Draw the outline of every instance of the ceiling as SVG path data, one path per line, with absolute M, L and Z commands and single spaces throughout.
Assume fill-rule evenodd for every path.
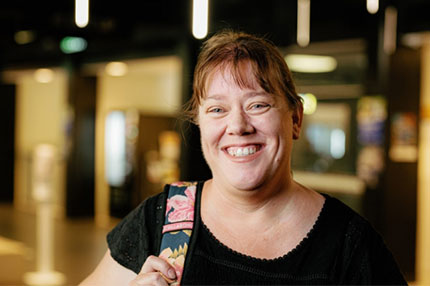
M 87 62 L 170 52 L 179 44 L 185 41 L 192 41 L 191 31 L 191 0 L 124 0 L 120 1 L 100 0 L 90 0 L 90 24 L 84 28 L 77 28 L 74 23 L 74 0 L 47 0 L 43 1 L 17 0 L 2 1 L 0 8 L 0 67 L 23 67 L 31 65 L 53 65 L 61 63 L 68 59 L 81 62 Z M 430 0 L 380 0 L 380 10 L 374 16 L 366 12 L 366 0 L 333 0 L 327 1 L 311 0 L 311 41 L 316 42 L 332 40 L 359 38 L 374 40 L 383 21 L 383 7 L 391 5 L 398 9 L 398 34 L 430 30 Z M 225 28 L 231 28 L 264 35 L 280 46 L 287 46 L 295 44 L 297 0 L 210 0 L 209 33 Z M 61 52 L 59 43 L 64 36 L 83 36 L 88 42 L 88 49 L 75 55 L 66 55 Z M 36 36 L 33 42 L 18 46 L 13 37 L 18 30 L 32 30 Z

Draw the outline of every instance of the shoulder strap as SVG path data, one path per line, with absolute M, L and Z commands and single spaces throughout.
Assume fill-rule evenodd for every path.
M 184 266 L 185 259 L 194 223 L 194 216 L 197 182 L 178 182 L 170 185 L 167 198 L 165 215 L 161 241 L 160 252 L 159 256 L 169 262 L 174 268 L 176 272 L 177 280 L 172 282 L 164 277 L 171 285 L 180 285 Z

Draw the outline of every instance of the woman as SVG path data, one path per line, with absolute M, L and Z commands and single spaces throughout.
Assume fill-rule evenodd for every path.
M 197 183 L 195 223 L 180 284 L 254 284 L 406 284 L 393 258 L 380 237 L 365 220 L 337 200 L 304 187 L 293 180 L 290 164 L 293 140 L 299 138 L 303 115 L 302 104 L 296 92 L 288 67 L 274 45 L 263 39 L 247 34 L 227 31 L 216 34 L 205 43 L 199 56 L 195 71 L 191 107 L 191 116 L 200 129 L 203 153 L 213 175 L 212 180 Z M 180 276 L 165 259 L 158 257 L 160 238 L 158 231 L 167 194 L 163 193 L 146 201 L 122 221 L 108 236 L 109 249 L 100 264 L 82 285 L 166 285 Z

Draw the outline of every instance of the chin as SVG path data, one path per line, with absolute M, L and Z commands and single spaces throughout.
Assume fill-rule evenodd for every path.
M 228 184 L 239 190 L 254 190 L 259 188 L 263 185 L 264 181 L 264 179 L 257 176 L 248 176 L 250 175 L 241 176 L 239 175 L 232 178 L 230 173 L 230 178 L 227 177 L 226 180 Z
M 244 184 L 242 183 L 237 185 L 234 187 L 238 190 L 245 191 L 250 191 L 257 190 L 260 186 L 261 188 L 261 184 Z

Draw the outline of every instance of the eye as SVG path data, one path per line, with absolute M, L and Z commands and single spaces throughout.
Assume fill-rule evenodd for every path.
M 268 104 L 261 103 L 258 103 L 251 105 L 251 109 L 260 109 L 265 108 L 271 106 Z
M 257 102 L 259 103 L 254 103 L 249 106 L 249 112 L 252 113 L 258 114 L 266 111 L 270 109 L 269 108 L 272 106 L 270 104 L 262 102 Z
M 219 107 L 216 107 L 208 109 L 208 112 L 211 113 L 218 114 L 223 112 L 225 111 L 221 108 Z

